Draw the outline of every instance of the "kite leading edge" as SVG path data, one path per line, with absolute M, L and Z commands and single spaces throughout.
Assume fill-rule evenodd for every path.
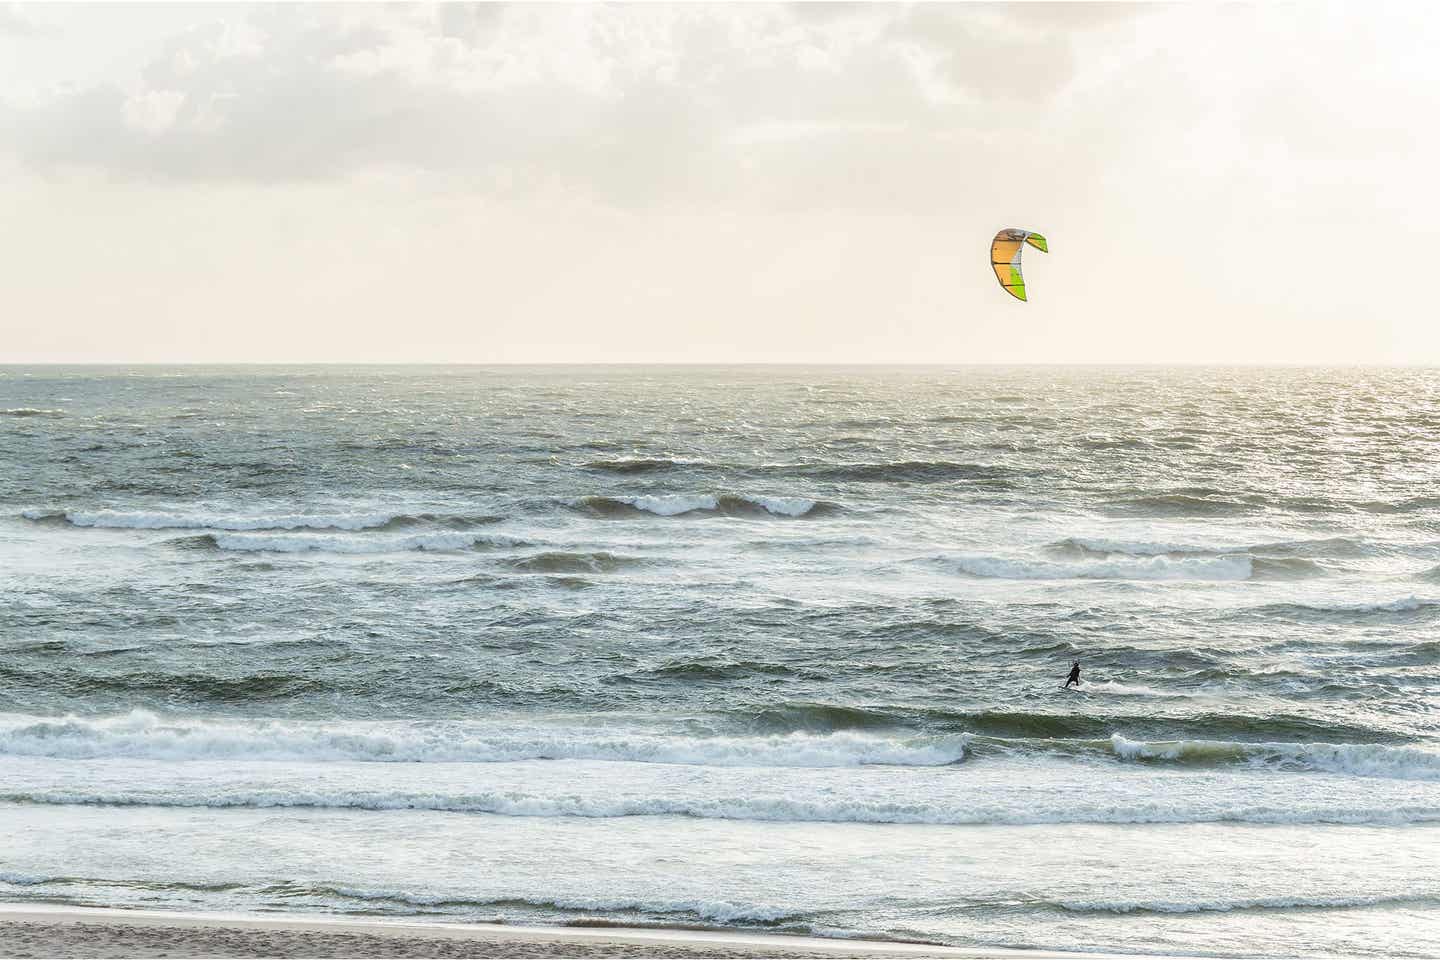
M 1021 268 L 1021 257 L 1024 246 L 1028 245 L 1048 254 L 1048 244 L 1043 236 L 1035 232 L 1013 228 L 1006 228 L 998 232 L 992 241 L 991 252 L 992 267 L 1001 286 L 1013 296 L 1022 301 L 1027 299 Z

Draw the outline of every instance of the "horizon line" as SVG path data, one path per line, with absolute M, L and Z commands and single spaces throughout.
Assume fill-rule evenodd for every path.
M 984 367 L 1113 368 L 1235 368 L 1440 369 L 1440 361 L 1416 362 L 1380 361 L 964 361 L 947 362 L 927 361 L 807 361 L 801 360 L 749 361 L 526 361 L 250 360 L 37 360 L 33 361 L 0 361 L 0 370 L 25 367 L 270 367 L 293 366 L 328 367 L 666 367 L 687 368 L 790 367 L 869 368 L 980 368 Z

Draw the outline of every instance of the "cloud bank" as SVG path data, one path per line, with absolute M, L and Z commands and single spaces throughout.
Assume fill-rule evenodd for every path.
M 1420 265 L 1440 254 L 1427 211 L 1439 206 L 1440 131 L 1416 119 L 1440 113 L 1439 14 L 1427 6 L 1010 4 L 208 5 L 0 6 L 0 255 L 11 268 L 0 309 L 10 320 L 7 360 L 607 360 L 1440 362 L 1440 330 L 1414 286 L 1373 265 L 1376 238 Z M 1031 302 L 1020 307 L 998 298 L 982 250 L 1000 226 L 1042 229 L 1054 253 L 1033 265 Z

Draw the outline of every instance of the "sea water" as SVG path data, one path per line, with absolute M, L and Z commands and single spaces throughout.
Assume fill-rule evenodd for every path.
M 180 909 L 346 913 L 455 920 L 697 925 L 1000 946 L 1239 955 L 1440 955 L 1440 374 L 1427 370 L 1015 368 L 0 367 L 0 900 Z M 1072 659 L 1083 665 L 1080 691 L 1060 689 Z

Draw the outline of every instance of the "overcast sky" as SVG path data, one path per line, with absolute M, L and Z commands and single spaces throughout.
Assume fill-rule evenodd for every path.
M 1440 13 L 1434 3 L 1250 5 L 991 4 L 987 5 L 0 5 L 0 361 L 1389 362 L 1440 363 L 1440 315 L 1431 278 L 1440 268 Z M 990 236 L 1010 225 L 1044 232 L 1052 253 L 1027 252 L 1028 304 L 1006 297 L 987 265 Z

